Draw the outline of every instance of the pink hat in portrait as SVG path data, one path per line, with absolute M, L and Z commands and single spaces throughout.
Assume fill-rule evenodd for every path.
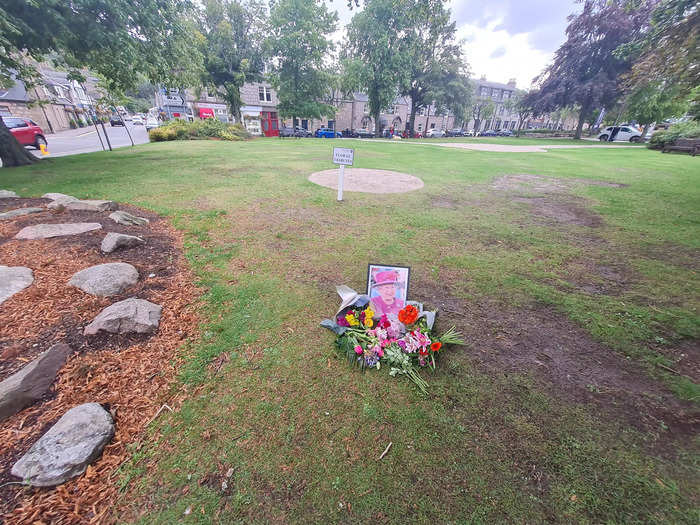
M 379 272 L 373 277 L 375 281 L 372 285 L 372 287 L 375 287 L 388 284 L 392 284 L 399 285 L 404 283 L 399 281 L 399 275 L 397 271 L 391 270 Z

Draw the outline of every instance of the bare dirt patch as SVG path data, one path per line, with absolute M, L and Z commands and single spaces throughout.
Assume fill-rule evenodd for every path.
M 660 434 L 659 443 L 695 435 L 700 428 L 700 412 L 695 405 L 678 399 L 665 386 L 651 378 L 641 368 L 593 339 L 583 330 L 551 307 L 532 305 L 518 309 L 493 302 L 462 300 L 452 295 L 447 287 L 438 287 L 419 282 L 413 286 L 414 299 L 436 305 L 442 312 L 441 316 L 447 325 L 456 324 L 467 340 L 466 349 L 483 370 L 490 374 L 531 374 L 544 390 L 569 402 L 591 406 L 609 419 L 621 421 L 641 430 Z
M 393 171 L 356 168 L 346 168 L 344 179 L 344 191 L 371 193 L 402 193 L 421 189 L 424 185 L 422 180 L 412 175 Z M 337 190 L 338 186 L 338 169 L 333 169 L 314 173 L 309 176 L 308 180 L 319 185 Z
M 30 287 L 12 297 L 0 306 L 0 379 L 4 378 L 56 342 L 67 342 L 74 351 L 44 399 L 0 423 L 0 484 L 18 480 L 9 474 L 13 464 L 68 408 L 86 402 L 99 402 L 112 411 L 116 425 L 116 434 L 99 459 L 90 466 L 85 474 L 55 488 L 33 489 L 12 485 L 0 488 L 0 520 L 9 523 L 68 523 L 107 522 L 106 513 L 118 493 L 116 469 L 131 454 L 126 447 L 138 440 L 146 425 L 163 403 L 174 405 L 172 388 L 178 364 L 177 350 L 187 339 L 196 336 L 198 320 L 194 312 L 194 302 L 199 294 L 182 256 L 182 238 L 164 219 L 152 213 L 129 206 L 119 206 L 124 210 L 151 219 L 150 226 L 118 226 L 105 213 L 83 212 L 42 213 L 20 217 L 0 224 L 0 258 L 5 264 L 28 266 L 34 270 L 35 281 Z M 155 335 L 84 337 L 81 330 L 104 306 L 130 296 L 144 298 L 164 306 L 159 329 Z M 73 272 L 92 265 L 112 261 L 130 262 L 139 270 L 140 282 L 120 297 L 96 298 L 66 284 Z M 68 237 L 28 241 L 11 238 L 23 227 L 34 223 L 100 222 L 105 229 Z M 147 240 L 144 245 L 104 255 L 100 251 L 101 240 L 109 230 L 137 235 Z M 9 203 L 1 201 L 0 210 L 47 203 L 40 199 L 23 199 Z

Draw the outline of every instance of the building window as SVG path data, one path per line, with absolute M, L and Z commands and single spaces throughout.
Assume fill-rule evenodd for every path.
M 485 87 L 482 87 L 481 90 L 481 96 L 488 96 L 489 94 L 489 89 Z
M 422 123 L 419 123 L 418 127 L 418 131 L 422 131 L 422 127 L 423 127 Z
M 271 100 L 271 90 L 268 88 L 260 85 L 259 90 L 259 100 L 261 101 L 265 101 L 270 102 Z
M 508 91 L 504 91 L 503 94 L 503 99 L 509 99 L 510 97 L 510 92 Z
M 435 123 L 431 123 L 430 127 L 432 128 L 430 129 L 435 129 Z
M 425 108 L 423 107 L 421 108 L 420 108 L 419 112 L 418 112 L 420 116 L 425 116 Z

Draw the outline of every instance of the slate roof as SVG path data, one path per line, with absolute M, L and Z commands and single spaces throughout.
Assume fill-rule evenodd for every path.
M 29 100 L 28 94 L 23 83 L 19 82 L 15 82 L 14 86 L 13 86 L 8 89 L 0 89 L 0 101 L 26 102 L 30 101 Z

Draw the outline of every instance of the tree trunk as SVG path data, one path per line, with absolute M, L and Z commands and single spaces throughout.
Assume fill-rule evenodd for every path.
M 523 123 L 523 119 L 521 118 L 519 118 L 518 125 L 516 133 L 516 137 L 518 137 L 520 136 L 521 128 Z
M 412 138 L 414 134 L 415 126 L 416 109 L 415 104 L 412 97 L 411 102 L 411 112 L 409 120 L 409 129 L 410 137 L 408 138 Z
M 0 118 L 0 158 L 4 167 L 12 167 L 28 165 L 35 163 L 38 159 L 21 145 L 12 134 L 5 124 L 2 118 Z
M 427 107 L 426 114 L 426 124 L 424 134 L 428 134 L 427 133 L 430 128 L 429 129 L 430 110 L 430 103 Z
M 379 138 L 381 134 L 380 121 L 380 111 L 376 111 L 372 116 L 373 116 L 375 123 L 375 129 L 374 133 L 376 138 Z
M 648 124 L 645 124 L 642 132 L 641 140 L 642 142 L 646 142 L 646 136 L 648 131 L 651 124 L 650 123 L 646 123 Z
M 575 132 L 574 139 L 581 139 L 582 128 L 585 120 L 585 118 L 588 113 L 588 108 L 586 107 L 582 107 L 580 112 L 579 115 L 577 127 Z

